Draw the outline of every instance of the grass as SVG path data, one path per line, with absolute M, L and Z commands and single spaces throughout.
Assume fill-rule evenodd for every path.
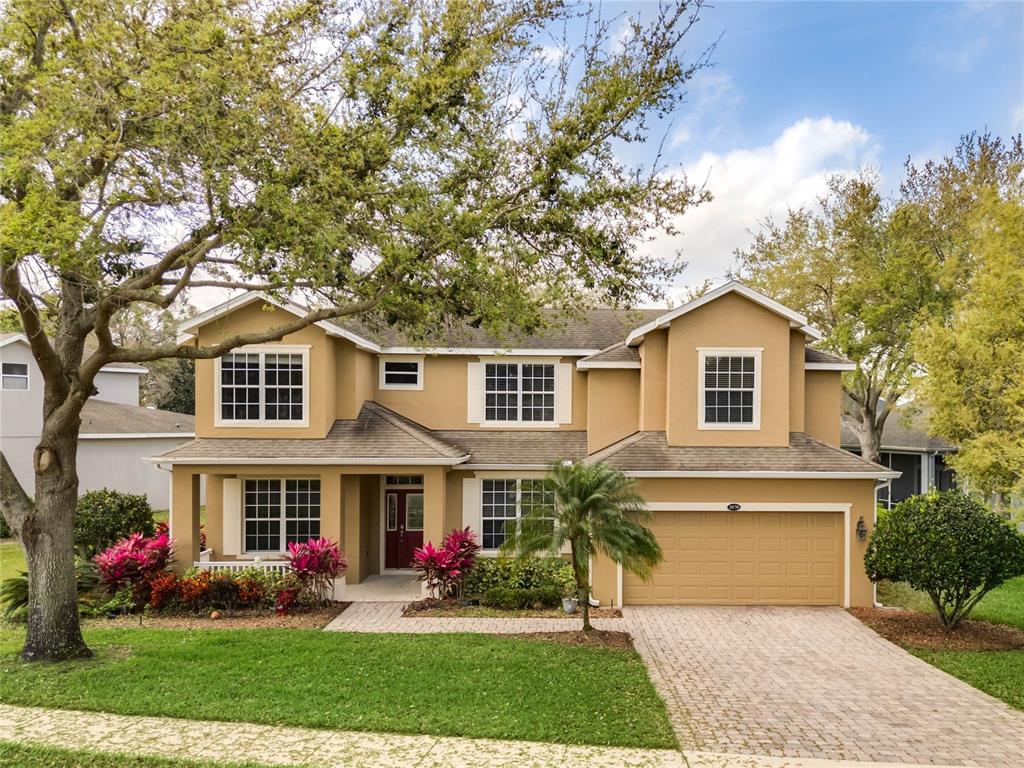
M 935 651 L 909 647 L 907 650 L 931 664 L 1018 709 L 1024 709 L 1024 651 L 967 651 L 959 650 Z M 1024 576 L 1009 581 L 988 593 L 978 604 L 968 618 L 1013 626 L 1024 629 Z M 914 590 L 904 583 L 879 583 L 878 598 L 884 604 L 929 613 L 934 610 L 930 600 L 924 593 Z
M 120 754 L 103 753 L 50 747 L 24 745 L 0 741 L 0 768 L 260 768 L 254 763 L 225 763 L 219 762 L 178 760 L 150 757 L 139 757 Z
M 13 577 L 26 570 L 26 566 L 23 552 L 19 543 L 14 539 L 0 539 L 0 581 L 8 578 Z
M 1020 577 L 1008 581 L 990 592 L 982 599 L 971 613 L 969 618 L 1010 625 L 1024 629 L 1024 577 Z M 930 599 L 924 593 L 914 590 L 908 584 L 884 582 L 878 585 L 878 599 L 885 605 L 931 613 L 933 609 Z
M 483 635 L 370 635 L 298 630 L 200 631 L 87 629 L 86 640 L 97 653 L 95 661 L 27 665 L 15 659 L 23 637 L 19 631 L 0 630 L 0 702 L 132 714 L 327 728 L 634 747 L 675 748 L 677 744 L 664 708 L 636 651 L 573 646 L 520 638 Z
M 910 652 L 931 664 L 1018 709 L 1024 710 L 1024 651 L 933 651 L 911 648 Z

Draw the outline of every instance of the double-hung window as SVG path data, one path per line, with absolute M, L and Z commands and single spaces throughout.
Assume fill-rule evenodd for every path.
M 485 367 L 485 419 L 489 422 L 555 422 L 555 365 L 551 363 L 487 363 Z
M 755 429 L 759 427 L 760 415 L 760 350 L 701 350 L 700 355 L 700 429 Z
M 25 363 L 2 363 L 2 376 L 0 376 L 0 386 L 6 390 L 27 390 L 29 387 L 29 366 Z
M 271 350 L 242 350 L 225 355 L 219 360 L 218 407 L 218 423 L 247 423 L 273 425 L 303 425 L 308 421 L 306 412 L 308 355 L 306 349 L 288 348 L 275 348 Z
M 542 479 L 484 479 L 481 483 L 482 494 L 481 513 L 481 530 L 482 546 L 484 550 L 496 550 L 503 544 L 516 522 L 525 515 L 533 514 L 544 517 L 543 510 L 548 509 L 553 510 L 554 502 L 553 493 L 544 489 Z
M 289 542 L 301 543 L 320 536 L 320 479 L 246 479 L 244 486 L 244 539 L 246 552 L 280 552 L 285 550 Z

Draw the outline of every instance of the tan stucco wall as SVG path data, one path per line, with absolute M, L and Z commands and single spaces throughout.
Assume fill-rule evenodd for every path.
M 333 373 L 336 383 L 337 419 L 355 419 L 365 401 L 374 397 L 377 355 L 358 348 L 350 340 L 334 339 L 335 357 Z
M 666 415 L 667 357 L 668 330 L 657 330 L 647 334 L 639 347 L 641 362 L 640 431 L 660 431 L 665 429 Z
M 806 372 L 805 431 L 811 436 L 830 445 L 839 447 L 840 443 L 842 396 L 841 371 L 827 371 L 811 370 Z
M 639 427 L 641 372 L 635 369 L 594 369 L 587 372 L 588 388 L 588 401 L 587 426 L 588 452 L 592 453 L 637 431 Z
M 379 388 L 378 362 L 375 357 L 374 366 L 372 399 L 431 429 L 471 430 L 482 429 L 480 425 L 468 422 L 468 372 L 467 365 L 472 362 L 482 362 L 481 356 L 443 355 L 426 355 L 424 359 L 423 390 L 383 390 Z M 573 368 L 572 423 L 558 426 L 559 429 L 586 429 L 587 407 L 586 374 Z M 500 359 L 509 362 L 540 360 L 547 362 L 574 364 L 577 358 L 540 357 L 519 357 L 507 356 Z M 552 425 L 539 423 L 537 429 L 553 429 Z
M 733 292 L 677 318 L 670 324 L 668 341 L 667 438 L 670 445 L 783 446 L 789 443 L 789 392 L 790 328 L 788 320 Z M 743 430 L 698 429 L 699 383 L 699 348 L 703 348 L 761 348 L 760 429 Z
M 789 388 L 789 396 L 790 432 L 805 432 L 805 358 L 806 338 L 800 330 L 790 330 Z
M 335 354 L 333 342 L 320 327 L 311 326 L 282 338 L 281 345 L 309 345 L 309 427 L 237 426 L 215 427 L 214 407 L 215 403 L 215 360 L 197 360 L 196 365 L 196 436 L 201 437 L 265 437 L 281 438 L 292 437 L 317 438 L 325 436 L 335 418 Z M 198 341 L 202 346 L 216 343 L 234 334 L 263 331 L 295 319 L 292 314 L 260 302 L 256 302 L 217 318 L 198 330 Z

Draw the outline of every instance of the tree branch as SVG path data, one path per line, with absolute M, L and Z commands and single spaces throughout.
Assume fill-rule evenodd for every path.
M 9 266 L 0 264 L 0 282 L 4 293 L 15 305 L 18 310 L 20 318 L 34 356 L 45 378 L 55 378 L 61 375 L 61 362 L 47 336 L 36 304 L 22 282 L 16 263 Z
M 21 531 L 25 520 L 35 507 L 12 470 L 4 453 L 0 450 L 0 511 L 7 522 L 14 537 L 20 539 Z

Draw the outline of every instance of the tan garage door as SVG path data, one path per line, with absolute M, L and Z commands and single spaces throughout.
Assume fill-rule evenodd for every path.
M 656 512 L 649 525 L 663 548 L 664 560 L 646 583 L 628 572 L 623 573 L 623 601 L 627 604 L 741 604 L 842 605 L 844 560 L 843 514 L 831 512 L 681 512 Z

